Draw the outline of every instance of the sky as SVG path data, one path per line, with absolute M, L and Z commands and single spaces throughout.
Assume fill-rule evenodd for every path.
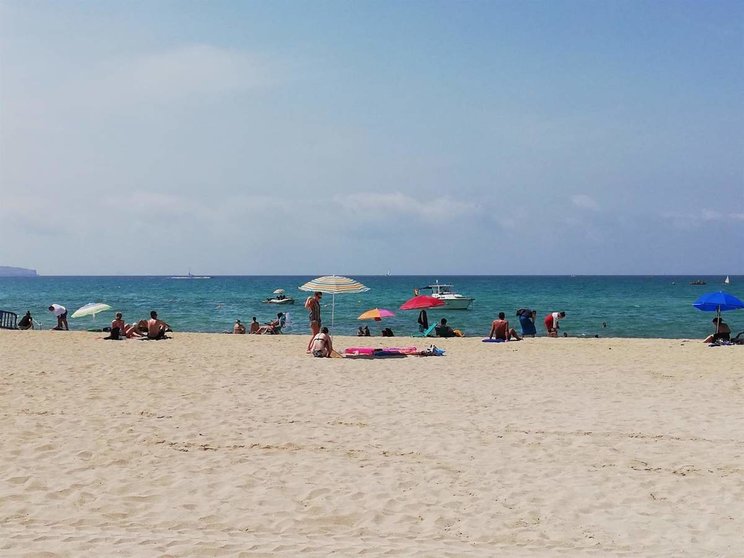
M 45 275 L 242 274 L 248 275 L 401 274 L 744 274 L 744 3 L 737 1 L 361 1 L 72 1 L 0 0 L 0 264 L 32 268 Z

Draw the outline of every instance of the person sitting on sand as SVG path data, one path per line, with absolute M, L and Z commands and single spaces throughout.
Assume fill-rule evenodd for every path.
M 276 319 L 269 322 L 259 328 L 256 332 L 256 334 L 279 334 L 284 325 L 286 320 L 285 315 L 281 312 L 279 312 Z
M 358 327 L 357 336 L 362 337 L 366 334 L 364 334 L 363 326 L 360 326 Z
M 458 334 L 451 327 L 447 325 L 447 318 L 442 318 L 439 325 L 435 326 L 435 332 L 437 337 L 445 337 L 443 338 L 454 337 Z
M 489 337 L 489 339 L 494 339 L 506 341 L 510 341 L 512 338 L 518 341 L 522 339 L 517 333 L 514 328 L 509 328 L 509 323 L 505 318 L 505 312 L 499 312 L 498 319 L 493 321 Z
M 371 333 L 368 326 L 364 326 L 364 330 L 363 330 L 365 338 L 366 337 L 370 337 L 371 335 Z
M 712 321 L 716 328 L 716 332 L 710 335 L 704 339 L 703 343 L 714 343 L 720 340 L 726 341 L 730 341 L 731 331 L 729 325 L 724 322 L 722 318 L 716 317 Z
M 111 331 L 112 330 L 117 327 L 122 335 L 125 331 L 126 325 L 123 319 L 123 315 L 120 311 L 115 314 L 115 319 L 111 323 Z
M 237 319 L 233 327 L 233 334 L 245 334 L 246 332 L 246 328 L 244 324 L 242 324 L 241 320 Z
M 385 327 L 381 332 L 382 337 L 394 337 L 394 333 L 392 329 L 388 327 Z
M 548 337 L 558 337 L 559 321 L 564 318 L 566 314 L 563 310 L 559 312 L 553 312 L 545 316 L 544 320 L 544 324 L 547 331 Z
M 333 351 L 332 340 L 329 334 L 329 331 L 327 327 L 322 327 L 321 332 L 314 336 L 311 346 L 311 351 L 314 357 L 330 357 Z
M 260 324 L 257 321 L 256 316 L 252 317 L 252 320 L 249 327 L 249 334 L 256 334 L 260 328 Z
M 145 335 L 138 330 L 138 324 L 126 324 L 123 319 L 123 315 L 120 311 L 115 314 L 115 318 L 111 323 L 110 332 L 109 336 L 103 338 L 116 340 L 126 336 L 126 338 L 141 337 Z M 145 324 L 145 331 L 146 329 L 146 322 L 140 321 Z
M 126 329 L 126 325 L 123 319 L 123 316 L 121 312 L 117 312 L 115 315 L 115 318 L 111 323 L 110 331 L 109 336 L 103 338 L 106 339 L 112 339 L 116 340 L 125 335 Z
M 63 306 L 57 304 L 53 304 L 48 307 L 49 311 L 53 312 L 57 320 L 57 326 L 52 329 L 56 330 L 69 330 L 67 319 L 67 309 Z
M 147 322 L 147 338 L 153 340 L 166 339 L 165 333 L 171 331 L 171 326 L 157 317 L 157 312 L 153 310 L 150 313 L 150 318 Z
M 27 311 L 25 315 L 22 317 L 18 323 L 18 329 L 23 330 L 34 329 L 34 323 L 30 311 Z

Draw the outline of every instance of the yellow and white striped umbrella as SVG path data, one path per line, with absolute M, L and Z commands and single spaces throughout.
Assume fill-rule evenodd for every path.
M 300 290 L 314 292 L 319 292 L 332 294 L 332 303 L 331 326 L 334 324 L 335 310 L 335 294 L 349 294 L 365 292 L 371 290 L 358 281 L 346 277 L 333 275 L 327 276 L 319 277 L 308 282 L 299 287 Z
M 346 277 L 334 275 L 319 277 L 308 282 L 299 287 L 300 290 L 313 292 L 317 291 L 330 294 L 353 293 L 359 293 L 368 291 L 370 289 L 357 281 Z

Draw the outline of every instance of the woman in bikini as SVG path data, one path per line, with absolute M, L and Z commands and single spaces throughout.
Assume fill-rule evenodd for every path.
M 307 348 L 307 352 L 311 352 L 313 341 L 320 331 L 321 325 L 320 302 L 322 296 L 322 292 L 315 292 L 312 296 L 308 297 L 305 303 L 305 307 L 309 313 L 309 323 L 312 335 Z

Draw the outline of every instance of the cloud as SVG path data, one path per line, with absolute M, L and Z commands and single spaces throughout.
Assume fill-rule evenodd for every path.
M 428 221 L 435 221 L 443 219 L 449 220 L 478 211 L 476 205 L 472 203 L 458 201 L 446 196 L 430 199 L 418 199 L 400 192 L 391 192 L 389 193 L 358 193 L 335 197 L 333 201 L 343 209 L 347 211 L 359 214 L 367 214 L 375 218 L 386 215 L 409 215 Z M 370 212 L 370 208 L 374 208 L 374 212 Z
M 3 202 L 0 206 L 0 218 L 10 226 L 14 231 L 26 234 L 50 237 L 67 234 L 74 229 L 75 221 L 71 220 L 64 203 L 62 194 L 52 192 L 43 199 L 35 196 L 15 195 L 3 195 Z
M 670 223 L 676 228 L 686 230 L 697 228 L 710 223 L 726 223 L 744 221 L 744 212 L 734 212 L 726 213 L 710 209 L 704 208 L 696 212 L 687 212 L 667 211 L 661 213 L 661 218 Z
M 598 203 L 594 199 L 589 196 L 585 194 L 578 194 L 571 197 L 571 201 L 573 205 L 579 208 L 594 211 L 599 211 L 600 208 Z
M 258 57 L 242 51 L 232 50 L 202 44 L 190 45 L 129 60 L 112 69 L 99 80 L 93 81 L 90 86 L 108 98 L 129 103 L 166 101 L 175 98 L 196 98 L 200 96 L 245 91 L 267 86 L 271 83 L 265 62 Z

